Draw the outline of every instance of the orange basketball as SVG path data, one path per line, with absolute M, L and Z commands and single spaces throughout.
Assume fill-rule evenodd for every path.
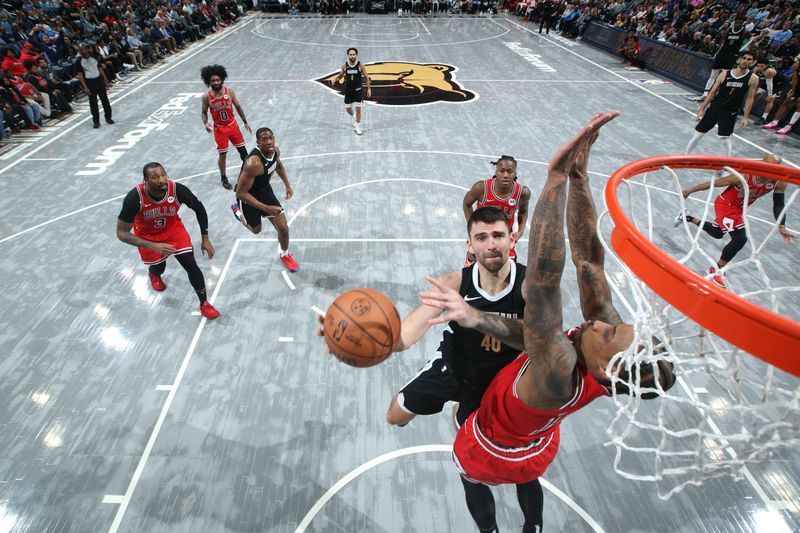
M 349 291 L 339 296 L 328 308 L 324 321 L 324 334 L 331 351 L 342 361 L 349 365 L 357 367 L 370 367 L 383 361 L 392 353 L 393 348 L 400 339 L 401 321 L 398 313 L 392 302 L 385 295 L 370 289 L 362 288 Z

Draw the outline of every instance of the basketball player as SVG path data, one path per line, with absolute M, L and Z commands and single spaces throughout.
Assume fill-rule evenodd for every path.
M 127 194 L 117 221 L 116 234 L 120 241 L 138 247 L 142 260 L 148 267 L 148 274 L 152 288 L 159 292 L 166 290 L 166 286 L 161 277 L 165 270 L 167 257 L 174 256 L 187 273 L 200 301 L 200 314 L 209 319 L 219 318 L 220 313 L 208 302 L 204 277 L 194 257 L 191 239 L 178 214 L 181 205 L 185 205 L 195 212 L 202 236 L 201 249 L 211 260 L 215 252 L 208 236 L 208 219 L 206 211 L 199 199 L 185 186 L 169 179 L 163 166 L 157 162 L 149 162 L 143 168 L 144 180 Z
M 363 132 L 360 127 L 361 117 L 361 107 L 363 99 L 363 94 L 362 90 L 364 81 L 366 82 L 367 98 L 371 98 L 371 90 L 370 79 L 364 67 L 357 59 L 358 52 L 356 48 L 348 48 L 347 53 L 348 60 L 341 68 L 341 73 L 337 81 L 339 84 L 344 78 L 345 89 L 344 102 L 346 107 L 346 111 L 353 119 L 354 132 L 360 136 Z M 355 106 L 355 112 L 352 110 Z
M 794 112 L 789 121 L 785 126 L 777 130 L 776 133 L 782 135 L 788 135 L 800 117 L 800 102 L 798 88 L 798 70 L 800 70 L 800 55 L 792 65 L 792 71 L 790 81 L 786 83 L 788 87 L 782 95 L 783 97 L 782 102 L 773 120 L 761 127 L 764 129 L 774 129 L 778 127 L 783 117 L 794 107 Z
M 460 425 L 479 404 L 484 391 L 496 373 L 519 354 L 521 341 L 514 346 L 506 345 L 489 331 L 482 332 L 462 327 L 452 320 L 444 333 L 435 358 L 430 360 L 409 383 L 405 385 L 391 403 L 386 416 L 387 423 L 403 427 L 418 415 L 430 415 L 441 412 L 447 401 L 459 402 L 454 416 Z M 484 207 L 475 210 L 468 222 L 469 245 L 476 258 L 476 263 L 441 277 L 438 283 L 457 292 L 462 301 L 484 313 L 516 319 L 521 318 L 524 307 L 522 285 L 526 268 L 509 259 L 509 250 L 512 242 L 506 214 L 496 207 Z M 431 321 L 441 315 L 441 309 L 423 304 L 408 314 L 402 322 L 400 342 L 395 351 L 404 351 L 419 341 L 431 326 Z
M 785 79 L 777 70 L 769 65 L 768 60 L 764 57 L 760 57 L 756 59 L 756 65 L 753 70 L 759 79 L 754 101 L 762 96 L 766 101 L 766 105 L 760 119 L 762 123 L 766 123 L 775 101 L 777 95 L 780 94 L 783 88 L 786 84 Z
M 743 215 L 745 191 L 737 177 L 733 175 L 728 175 L 714 181 L 713 187 L 727 187 L 714 201 L 715 217 L 714 222 L 705 222 L 701 228 L 713 238 L 720 239 L 727 233 L 732 239 L 723 249 L 716 266 L 711 266 L 706 272 L 716 284 L 725 289 L 724 268 L 746 244 L 748 239 Z M 745 175 L 748 193 L 748 206 L 763 196 L 773 192 L 773 214 L 778 224 L 778 232 L 787 245 L 797 239 L 785 226 L 785 216 L 781 216 L 785 203 L 785 193 L 788 182 L 757 176 Z M 682 194 L 685 199 L 697 191 L 707 190 L 712 186 L 711 182 L 703 182 L 682 190 Z M 681 211 L 675 221 L 675 228 L 684 220 L 699 227 L 701 220 Z M 780 164 L 782 160 L 778 154 L 767 154 L 762 159 L 767 162 Z
M 218 152 L 218 166 L 220 173 L 221 184 L 226 190 L 231 190 L 232 186 L 226 176 L 226 158 L 229 141 L 235 146 L 243 162 L 248 156 L 244 139 L 237 123 L 233 111 L 234 106 L 243 122 L 245 128 L 250 134 L 252 131 L 234 91 L 224 86 L 224 82 L 227 77 L 226 69 L 222 66 L 214 64 L 201 68 L 201 77 L 206 86 L 211 89 L 202 96 L 202 106 L 201 117 L 205 128 L 208 133 L 213 132 Z M 211 111 L 213 126 L 208 121 L 208 111 Z
M 289 252 L 289 226 L 284 211 L 269 182 L 276 172 L 285 186 L 285 200 L 292 199 L 293 191 L 288 180 L 285 169 L 280 159 L 280 151 L 275 144 L 275 138 L 271 129 L 263 127 L 256 130 L 256 148 L 252 150 L 245 160 L 240 172 L 235 190 L 237 203 L 230 206 L 236 219 L 254 234 L 260 233 L 262 228 L 261 218 L 268 218 L 276 230 L 281 250 L 280 260 L 290 272 L 296 272 L 300 268 Z
M 736 67 L 728 71 L 724 70 L 720 73 L 702 104 L 697 114 L 698 123 L 695 128 L 695 132 L 686 149 L 685 153 L 689 153 L 695 148 L 702 137 L 716 125 L 718 125 L 718 135 L 726 147 L 726 155 L 730 157 L 732 150 L 730 136 L 733 132 L 739 109 L 744 101 L 744 113 L 741 123 L 742 128 L 746 127 L 758 84 L 758 77 L 753 74 L 750 69 L 755 57 L 749 52 L 745 52 L 739 58 Z
M 743 44 L 746 37 L 749 37 L 749 33 L 745 29 L 745 19 L 743 15 L 737 14 L 733 24 L 730 28 L 726 25 L 722 30 L 722 43 L 714 58 L 710 75 L 702 95 L 696 98 L 695 101 L 704 101 L 722 71 L 732 69 L 736 63 L 736 59 Z
M 465 217 L 468 223 L 473 213 L 473 204 L 477 204 L 477 208 L 492 206 L 501 209 L 507 216 L 512 239 L 510 257 L 516 261 L 515 243 L 522 237 L 527 220 L 529 202 L 531 195 L 530 190 L 517 182 L 517 162 L 512 156 L 502 155 L 498 161 L 491 163 L 497 167 L 492 178 L 475 182 L 471 188 L 464 197 L 462 205 Z M 465 267 L 475 260 L 468 251 Z M 514 233 L 513 229 L 515 213 L 519 229 Z
M 497 531 L 494 501 L 489 484 L 516 484 L 518 500 L 525 518 L 523 533 L 540 532 L 542 527 L 543 494 L 539 479 L 554 459 L 558 448 L 560 422 L 566 416 L 585 406 L 598 397 L 610 394 L 612 384 L 605 370 L 614 354 L 630 348 L 634 337 L 633 325 L 623 323 L 614 307 L 604 270 L 604 251 L 596 232 L 596 211 L 588 181 L 587 163 L 590 149 L 603 125 L 617 116 L 617 111 L 597 115 L 576 137 L 557 151 L 550 161 L 547 180 L 532 216 L 526 278 L 526 301 L 523 324 L 525 352 L 500 371 L 485 392 L 480 406 L 459 428 L 454 445 L 453 458 L 460 470 L 469 510 L 481 532 Z M 567 206 L 567 225 L 572 259 L 576 266 L 581 306 L 585 323 L 564 333 L 560 284 L 565 262 L 564 215 Z M 624 382 L 637 375 L 642 399 L 657 397 L 658 391 L 670 389 L 675 380 L 671 364 L 658 358 L 655 363 L 640 363 L 637 368 L 615 367 L 615 372 Z M 453 294 L 437 280 L 431 281 L 440 291 L 421 294 L 422 303 L 447 310 L 461 305 Z M 470 311 L 459 320 L 463 327 L 477 327 L 474 313 Z M 629 394 L 626 385 L 617 382 L 614 386 L 619 394 Z

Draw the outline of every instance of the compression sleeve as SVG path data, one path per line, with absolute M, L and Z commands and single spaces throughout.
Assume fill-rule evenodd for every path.
M 125 196 L 121 210 L 118 216 L 118 219 L 124 222 L 133 224 L 136 215 L 140 209 L 140 199 L 137 190 L 134 188 Z
M 191 192 L 189 188 L 179 183 L 175 183 L 175 190 L 177 201 L 195 211 L 198 223 L 200 227 L 201 235 L 206 236 L 208 235 L 208 218 L 207 213 L 201 201 Z
M 775 218 L 779 225 L 785 225 L 785 215 L 782 217 L 780 217 L 782 211 L 783 211 L 785 203 L 784 194 L 783 192 L 779 193 L 775 192 L 777 193 L 773 193 L 773 214 Z

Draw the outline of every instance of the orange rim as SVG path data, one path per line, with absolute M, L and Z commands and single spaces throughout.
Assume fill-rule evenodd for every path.
M 611 245 L 616 253 L 636 275 L 664 300 L 703 327 L 741 349 L 780 369 L 800 377 L 800 323 L 759 306 L 728 291 L 705 279 L 678 262 L 656 246 L 637 230 L 622 210 L 617 197 L 617 190 L 622 181 L 642 173 L 658 170 L 665 166 L 672 168 L 720 170 L 727 165 L 741 173 L 768 177 L 800 185 L 800 170 L 762 161 L 710 156 L 686 155 L 674 155 L 645 158 L 623 166 L 611 176 L 605 190 L 606 203 L 614 225 L 611 236 Z

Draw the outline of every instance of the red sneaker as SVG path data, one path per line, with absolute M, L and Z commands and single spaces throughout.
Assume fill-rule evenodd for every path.
M 290 254 L 287 253 L 286 255 L 281 255 L 280 259 L 287 269 L 291 272 L 295 272 L 299 270 L 299 266 Z
M 723 288 L 727 288 L 724 278 L 724 273 L 717 268 L 712 266 L 708 269 L 707 274 L 711 276 L 711 279 L 714 283 Z
M 221 316 L 220 312 L 213 307 L 208 301 L 204 301 L 199 308 L 201 315 L 211 320 L 215 319 Z
M 155 291 L 160 292 L 164 291 L 166 289 L 166 285 L 160 276 L 155 275 L 149 272 L 148 273 L 149 278 L 152 287 Z

